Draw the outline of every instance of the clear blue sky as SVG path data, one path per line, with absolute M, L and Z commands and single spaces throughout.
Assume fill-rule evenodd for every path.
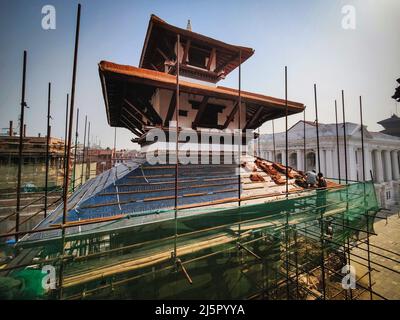
M 153 13 L 170 23 L 185 28 L 187 19 L 191 19 L 193 30 L 226 42 L 255 48 L 255 55 L 243 65 L 243 90 L 284 97 L 284 65 L 289 67 L 289 99 L 301 102 L 309 106 L 306 113 L 308 120 L 314 120 L 313 97 L 313 82 L 318 84 L 320 122 L 334 122 L 334 99 L 340 99 L 340 89 L 346 90 L 347 121 L 358 122 L 358 95 L 364 95 L 365 121 L 371 131 L 383 129 L 375 123 L 397 111 L 395 101 L 390 98 L 394 92 L 395 80 L 400 77 L 400 0 L 335 0 L 205 1 L 184 1 L 82 0 L 81 31 L 77 79 L 76 106 L 80 108 L 81 118 L 79 127 L 83 128 L 83 115 L 87 114 L 92 123 L 93 140 L 97 135 L 103 146 L 112 146 L 114 129 L 108 127 L 97 68 L 98 61 L 107 60 L 123 64 L 138 65 L 149 17 Z M 28 50 L 27 85 L 26 101 L 30 107 L 26 112 L 26 120 L 29 134 L 45 133 L 46 124 L 47 82 L 52 81 L 53 134 L 63 138 L 66 95 L 71 89 L 71 78 L 77 1 L 45 0 L 2 0 L 0 16 L 0 93 L 1 127 L 7 127 L 9 119 L 17 122 L 21 89 L 22 55 L 24 49 Z M 42 30 L 41 25 L 41 7 L 47 4 L 55 5 L 56 11 L 56 30 Z M 353 5 L 356 10 L 356 30 L 343 30 L 341 23 L 343 16 L 341 10 L 344 5 Z M 119 129 L 117 148 L 133 147 L 129 140 L 134 136 L 126 129 Z M 237 87 L 237 73 L 233 72 L 221 85 Z M 290 117 L 289 126 L 300 119 L 300 115 Z M 279 120 L 275 123 L 278 131 L 283 129 L 283 121 Z M 262 132 L 270 132 L 271 123 L 262 126 Z

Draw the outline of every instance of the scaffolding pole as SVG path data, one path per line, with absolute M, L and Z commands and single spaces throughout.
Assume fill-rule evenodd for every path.
M 77 108 L 76 128 L 75 136 L 75 140 L 74 157 L 74 164 L 73 171 L 72 188 L 73 193 L 75 190 L 76 171 L 77 154 L 78 140 L 79 119 L 79 108 Z
M 48 202 L 48 185 L 49 165 L 49 154 L 50 138 L 51 132 L 50 121 L 51 115 L 50 111 L 51 105 L 51 84 L 49 81 L 48 86 L 48 99 L 47 120 L 47 125 L 46 146 L 46 158 L 45 167 L 46 165 L 45 174 L 45 188 L 44 193 L 45 191 L 44 200 L 44 218 L 48 217 L 47 216 Z
M 340 155 L 339 132 L 338 118 L 337 107 L 337 100 L 335 100 L 335 115 L 336 133 L 337 156 L 338 168 L 338 175 L 339 185 L 341 182 L 341 176 L 340 159 Z
M 86 143 L 86 139 L 87 125 L 87 115 L 85 115 L 84 135 L 83 144 L 82 154 L 81 167 L 81 174 L 80 183 L 82 186 L 83 182 L 84 173 L 85 161 Z M 86 179 L 85 180 L 86 182 Z
M 23 57 L 23 61 L 22 84 L 21 100 L 20 107 L 21 105 L 20 117 L 20 121 L 19 152 L 18 166 L 17 181 L 17 193 L 16 214 L 16 218 L 15 229 L 18 233 L 19 229 L 20 212 L 21 192 L 22 165 L 23 161 L 22 155 L 23 149 L 24 127 L 24 110 L 27 105 L 25 99 L 26 74 L 27 54 L 24 50 Z M 15 241 L 18 241 L 18 235 L 15 236 Z

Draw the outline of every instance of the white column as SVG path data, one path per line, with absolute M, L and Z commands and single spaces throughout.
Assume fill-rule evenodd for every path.
M 338 179 L 339 177 L 338 170 L 338 166 L 337 149 L 336 144 L 335 147 L 332 149 L 331 154 L 332 171 L 333 175 L 332 178 L 334 178 Z
M 348 156 L 349 154 L 348 161 L 348 174 L 349 180 L 357 180 L 357 166 L 355 152 L 355 148 L 353 147 L 349 147 L 348 150 Z
M 286 165 L 286 152 L 287 151 L 283 150 L 280 152 L 282 157 L 281 161 L 282 159 L 281 163 L 284 165 Z M 279 153 L 278 151 L 277 154 Z
M 399 163 L 398 158 L 397 151 L 393 151 L 391 152 L 392 170 L 392 174 L 393 180 L 398 180 L 399 178 Z
M 375 166 L 376 166 L 374 174 L 375 174 L 375 178 L 376 182 L 380 183 L 383 182 L 383 169 L 382 154 L 381 150 L 375 150 L 374 152 Z
M 332 178 L 334 177 L 333 158 L 333 154 L 332 150 L 326 150 L 326 170 L 325 175 L 330 178 Z
M 370 149 L 369 148 L 365 148 L 364 153 L 365 151 L 365 178 L 367 181 L 372 179 L 371 178 L 370 171 L 372 170 L 373 172 L 372 163 L 372 154 Z
M 383 158 L 384 166 L 384 180 L 387 181 L 391 181 L 392 179 L 391 161 L 390 156 L 390 152 L 386 150 L 383 153 L 384 160 Z
M 304 167 L 303 162 L 304 161 L 303 150 L 298 150 L 296 151 L 297 159 L 297 168 L 295 169 L 299 170 L 303 170 Z

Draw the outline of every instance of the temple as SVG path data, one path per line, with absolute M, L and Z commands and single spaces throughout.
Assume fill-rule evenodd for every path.
M 261 126 L 264 122 L 285 116 L 286 108 L 285 100 L 264 95 L 215 85 L 254 54 L 254 49 L 228 44 L 191 31 L 172 26 L 152 14 L 150 19 L 140 60 L 139 67 L 121 65 L 105 61 L 100 62 L 99 71 L 106 109 L 108 123 L 114 127 L 125 127 L 138 137 L 134 141 L 144 146 L 146 134 L 151 128 L 157 127 L 167 131 L 171 121 L 176 118 L 177 61 L 179 65 L 179 88 L 180 92 L 179 103 L 179 127 L 197 130 L 208 128 L 220 130 L 249 129 L 253 130 Z M 297 102 L 287 101 L 288 115 L 304 111 L 304 105 Z M 241 123 L 238 123 L 239 111 Z M 241 104 L 239 108 L 239 92 Z
M 391 117 L 378 122 L 378 124 L 382 125 L 385 128 L 381 132 L 385 134 L 395 136 L 400 137 L 400 119 L 397 115 L 393 114 Z

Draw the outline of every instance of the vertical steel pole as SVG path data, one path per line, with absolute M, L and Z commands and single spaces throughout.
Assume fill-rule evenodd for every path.
M 287 81 L 287 66 L 285 66 L 285 164 L 286 190 L 286 198 L 288 198 L 289 186 L 289 177 L 288 172 L 289 174 L 288 164 L 289 166 L 288 159 L 288 108 Z
M 51 101 L 51 84 L 49 81 L 48 86 L 48 100 L 47 121 L 47 126 L 46 147 L 46 160 L 45 165 L 46 163 L 45 180 L 45 185 L 44 212 L 44 218 L 48 217 L 47 216 L 48 196 L 48 184 L 49 164 L 49 154 L 50 136 L 51 132 L 50 123 L 51 113 L 50 115 Z
M 84 170 L 85 158 L 86 144 L 86 140 L 87 122 L 87 116 L 86 114 L 85 119 L 84 133 L 83 146 L 82 152 L 81 169 L 81 176 L 80 183 L 82 186 L 83 182 Z
M 320 152 L 320 148 L 319 133 L 319 127 L 318 116 L 317 97 L 317 93 L 316 84 L 314 84 L 314 99 L 315 105 L 316 123 L 316 129 L 317 143 L 317 147 L 318 165 L 318 172 L 321 172 Z
M 238 80 L 238 130 L 239 139 L 238 150 L 238 196 L 239 202 L 238 200 L 239 208 L 241 205 L 241 151 L 242 139 L 241 118 L 241 73 L 242 53 L 240 49 L 239 52 L 239 59 Z M 240 223 L 239 225 L 239 231 L 240 229 Z
M 273 144 L 273 162 L 276 162 L 276 146 L 275 135 L 274 120 L 272 120 L 272 128 Z
M 347 157 L 347 136 L 346 129 L 345 110 L 344 91 L 343 89 L 341 93 L 342 95 L 342 103 L 343 121 L 343 131 L 344 149 L 345 167 L 345 179 L 347 185 L 348 183 L 348 176 Z
M 366 187 L 365 182 L 366 184 L 365 163 L 365 156 L 364 139 L 363 116 L 363 111 L 362 98 L 360 95 L 359 99 L 360 105 L 360 111 L 361 133 L 361 137 L 362 165 L 362 174 L 363 178 L 364 194 L 364 207 L 365 209 L 367 204 L 366 201 Z M 367 241 L 366 239 L 367 247 L 368 269 L 369 290 L 370 294 L 370 300 L 373 300 L 372 287 L 372 277 L 371 272 L 372 272 L 370 255 L 369 226 L 369 214 L 367 210 L 365 210 L 366 217 L 367 231 Z
M 21 195 L 20 195 L 22 171 L 22 165 L 23 159 L 22 153 L 23 149 L 24 123 L 24 110 L 26 106 L 25 95 L 26 75 L 27 53 L 28 52 L 24 51 L 23 56 L 23 62 L 22 85 L 21 101 L 20 105 L 21 107 L 20 122 L 20 126 L 19 149 L 18 171 L 17 176 L 17 193 L 16 216 L 16 226 L 15 228 L 17 234 L 19 232 L 20 208 Z M 18 234 L 15 235 L 15 240 L 18 241 Z
M 90 179 L 91 171 L 91 164 L 90 147 L 90 135 L 91 127 L 91 123 L 89 120 L 88 127 L 87 145 L 86 152 L 86 157 L 88 162 L 86 168 L 86 173 L 85 171 L 86 177 L 85 175 L 86 180 Z
M 179 120 L 180 98 L 180 36 L 178 33 L 177 38 L 177 47 L 176 70 L 176 105 L 175 116 L 176 126 L 175 149 L 175 209 L 174 213 L 175 227 L 174 250 L 175 261 L 178 261 L 177 252 L 177 244 L 178 224 L 177 220 L 178 216 L 178 190 L 179 186 L 178 185 L 179 181 L 178 180 L 179 168 L 178 163 L 179 159 L 178 155 L 179 149 L 179 142 L 178 138 L 179 134 Z
M 341 182 L 341 171 L 340 160 L 340 156 L 339 133 L 338 117 L 337 108 L 337 100 L 335 100 L 335 111 L 336 129 L 336 133 L 337 151 L 338 171 L 338 175 L 339 185 Z
M 343 131 L 344 147 L 345 169 L 346 192 L 346 214 L 347 216 L 349 206 L 348 191 L 348 177 L 347 156 L 347 137 L 346 128 L 345 111 L 345 107 L 344 90 L 341 91 L 342 98 L 342 102 L 343 124 Z M 350 242 L 348 235 L 346 240 L 347 244 L 347 255 L 348 265 L 351 265 Z M 351 300 L 352 298 L 352 292 L 350 289 L 349 294 Z M 348 219 L 346 216 L 346 226 L 348 226 Z
M 261 139 L 260 132 L 260 126 L 258 129 L 258 155 L 257 153 L 258 157 L 261 157 L 260 150 L 261 152 L 260 147 L 260 137 Z
M 307 170 L 307 168 L 306 161 L 307 161 L 306 154 L 306 119 L 305 110 L 304 108 L 303 117 L 303 147 L 304 151 L 303 158 L 304 164 L 303 162 L 304 174 Z
M 66 165 L 66 175 L 64 193 L 63 198 L 64 202 L 63 213 L 63 225 L 66 221 L 67 209 L 67 203 L 69 183 L 70 164 L 71 158 L 72 131 L 73 121 L 74 108 L 75 92 L 76 76 L 77 64 L 78 53 L 79 37 L 80 23 L 81 5 L 78 3 L 77 20 L 75 39 L 74 59 L 73 66 L 72 82 L 71 93 L 70 114 L 69 118 L 68 139 L 66 157 L 67 158 Z
M 80 22 L 81 8 L 81 4 L 78 4 L 77 15 L 77 20 L 75 38 L 74 58 L 73 67 L 72 79 L 71 98 L 71 103 L 69 119 L 68 138 L 67 150 L 66 155 L 66 166 L 64 183 L 63 198 L 64 206 L 63 204 L 62 227 L 62 243 L 60 273 L 59 278 L 60 294 L 60 298 L 62 298 L 63 269 L 63 259 L 65 248 L 65 230 L 64 226 L 66 222 L 67 214 L 68 191 L 69 185 L 70 162 L 71 154 L 72 132 L 73 122 L 74 108 L 75 92 L 76 76 L 77 66 L 78 50 L 79 38 Z
M 78 138 L 79 120 L 79 109 L 78 107 L 77 111 L 76 128 L 75 137 L 75 141 L 74 158 L 73 176 L 72 185 L 72 190 L 75 191 L 76 175 L 76 168 L 77 154 Z
M 116 141 L 117 129 L 115 126 L 114 135 L 114 146 L 113 151 L 114 149 L 114 157 L 113 166 L 115 166 L 116 162 Z
M 288 180 L 289 179 L 288 172 L 288 111 L 287 88 L 287 66 L 285 66 L 285 170 L 286 184 L 285 182 L 286 188 L 286 199 L 288 199 L 288 185 L 289 187 Z M 289 300 L 290 296 L 289 273 L 289 239 L 290 241 L 289 234 L 289 208 L 286 211 L 286 216 L 285 239 L 286 261 L 286 289 L 287 299 Z
M 68 125 L 69 107 L 69 94 L 67 94 L 66 109 L 65 128 L 64 147 L 64 157 L 63 161 L 64 179 L 64 186 L 65 188 L 65 183 L 66 165 L 67 145 L 68 133 Z

